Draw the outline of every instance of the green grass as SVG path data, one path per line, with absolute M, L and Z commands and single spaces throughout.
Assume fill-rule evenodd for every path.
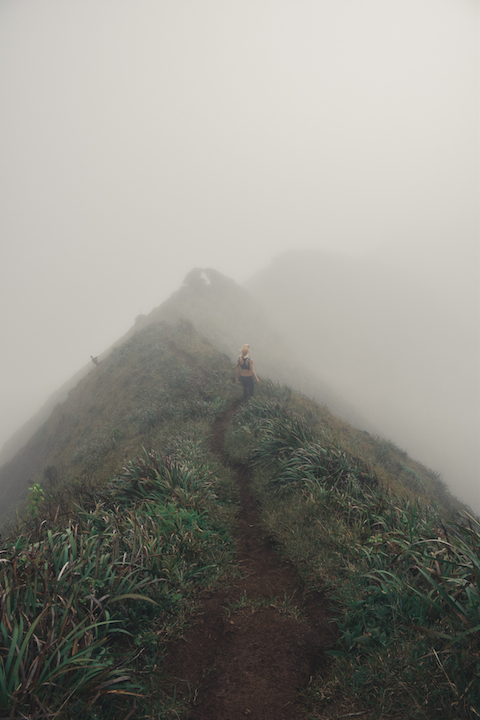
M 157 323 L 136 334 L 84 378 L 28 445 L 24 471 L 30 490 L 17 521 L 3 539 L 0 554 L 0 708 L 5 715 L 64 720 L 104 718 L 177 718 L 187 713 L 181 702 L 164 691 L 166 644 L 181 635 L 203 589 L 225 584 L 237 572 L 231 535 L 239 496 L 230 470 L 209 450 L 214 421 L 239 398 L 232 365 L 186 323 Z M 225 451 L 231 460 L 250 466 L 265 528 L 294 567 L 306 589 L 326 591 L 340 636 L 328 670 L 313 679 L 303 698 L 313 714 L 326 710 L 337 698 L 358 699 L 372 717 L 436 718 L 480 718 L 480 528 L 477 520 L 466 515 L 438 477 L 389 441 L 354 429 L 311 400 L 263 379 L 253 400 L 241 405 L 225 435 Z M 245 596 L 227 612 L 253 612 L 260 606 Z M 297 613 L 289 598 L 272 602 L 280 612 Z
M 276 386 L 264 386 L 262 394 L 242 408 L 230 429 L 225 443 L 231 456 L 248 463 L 254 474 L 254 488 L 262 504 L 264 526 L 296 569 L 308 589 L 327 590 L 340 635 L 328 674 L 315 678 L 304 698 L 309 709 L 325 709 L 339 697 L 359 700 L 374 718 L 397 713 L 409 718 L 480 718 L 480 526 L 477 519 L 450 509 L 457 505 L 451 497 L 445 506 L 435 502 L 427 489 L 436 483 L 434 474 L 411 460 L 391 443 L 365 435 L 365 439 L 331 421 L 327 410 L 309 405 L 307 400 Z M 355 437 L 355 455 L 350 451 Z M 446 493 L 439 482 L 441 498 Z M 401 489 L 397 496 L 391 488 Z
M 12 716 L 23 713 L 30 718 L 118 718 L 135 706 L 137 717 L 178 717 L 182 705 L 162 691 L 164 680 L 162 666 L 167 643 L 180 634 L 202 589 L 224 581 L 234 572 L 231 532 L 237 497 L 230 469 L 223 467 L 209 449 L 212 424 L 235 394 L 231 365 L 196 334 L 191 326 L 182 322 L 173 328 L 164 324 L 148 327 L 114 352 L 74 389 L 33 441 L 31 452 L 39 449 L 40 462 L 16 524 L 7 529 L 0 554 L 0 709 Z
M 47 499 L 59 508 L 59 517 L 68 518 L 69 496 L 75 501 L 75 482 L 82 490 L 98 486 L 120 471 L 127 461 L 141 453 L 143 447 L 161 447 L 170 436 L 187 430 L 201 436 L 236 394 L 231 365 L 228 360 L 198 335 L 189 323 L 183 322 L 173 326 L 162 323 L 151 325 L 135 334 L 130 340 L 116 349 L 72 389 L 66 401 L 54 409 L 51 416 L 22 451 L 21 465 L 15 465 L 8 471 L 18 476 L 11 492 L 19 492 L 23 486 L 23 501 L 15 501 L 23 515 L 28 505 L 28 487 L 40 483 Z M 3 524 L 16 521 L 11 515 Z
M 299 621 L 308 622 L 306 615 L 299 609 L 293 601 L 293 597 L 289 597 L 286 595 L 282 598 L 278 597 L 264 598 L 250 598 L 244 592 L 237 601 L 232 601 L 225 606 L 225 614 L 229 617 L 236 614 L 253 614 L 259 610 L 270 608 L 276 610 L 281 614 Z
M 115 699 L 120 698 L 122 707 L 130 696 L 147 708 L 158 699 L 143 678 L 146 666 L 159 664 L 166 642 L 177 633 L 199 589 L 216 583 L 230 571 L 233 555 L 231 532 L 232 506 L 218 497 L 219 488 L 229 480 L 218 476 L 219 469 L 198 444 L 185 437 L 186 454 L 161 456 L 152 452 L 128 464 L 122 474 L 113 479 L 87 502 L 78 506 L 65 530 L 44 521 L 34 530 L 6 540 L 0 558 L 2 564 L 0 640 L 0 709 L 11 712 L 28 712 L 30 717 L 42 717 L 46 706 L 55 717 L 73 717 L 68 703 L 75 696 L 82 718 L 85 708 L 100 703 L 104 717 L 117 717 Z M 133 659 L 141 652 L 142 667 Z

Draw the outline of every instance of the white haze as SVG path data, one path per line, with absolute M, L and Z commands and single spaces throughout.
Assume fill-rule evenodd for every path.
M 241 0 L 183 0 L 100 0 L 27 2 L 3 0 L 0 4 L 0 221 L 1 343 L 0 444 L 40 406 L 51 392 L 127 330 L 137 314 L 147 312 L 171 294 L 193 266 L 211 266 L 242 283 L 281 252 L 296 247 L 321 249 L 351 255 L 374 254 L 422 280 L 426 295 L 443 293 L 442 313 L 453 297 L 478 351 L 478 106 L 478 0 Z M 478 487 L 461 483 L 453 490 L 479 509 Z M 478 398 L 478 373 L 473 372 L 470 386 Z

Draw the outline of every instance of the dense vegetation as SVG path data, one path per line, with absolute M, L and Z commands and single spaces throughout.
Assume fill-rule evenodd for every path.
M 35 530 L 25 531 L 0 553 L 3 564 L 1 638 L 0 708 L 26 712 L 28 717 L 44 717 L 45 709 L 59 717 L 118 717 L 118 698 L 123 698 L 120 707 L 125 708 L 125 697 L 159 695 L 149 675 L 161 661 L 165 643 L 175 633 L 188 606 L 198 589 L 215 581 L 230 565 L 232 552 L 228 510 L 219 500 L 215 489 L 220 481 L 199 445 L 187 439 L 175 461 L 152 453 L 130 464 L 89 501 L 76 507 L 67 527 L 45 519 Z M 99 710 L 90 712 L 89 707 L 94 703 Z M 152 672 L 159 686 L 159 677 Z
M 163 692 L 162 662 L 167 642 L 180 633 L 201 589 L 216 583 L 233 571 L 232 528 L 236 492 L 229 472 L 209 450 L 211 423 L 223 410 L 232 390 L 231 365 L 198 337 L 189 324 L 181 323 L 175 330 L 166 325 L 151 326 L 116 351 L 73 391 L 64 406 L 58 409 L 50 424 L 39 431 L 51 443 L 46 469 L 39 468 L 40 482 L 33 484 L 22 515 L 3 540 L 0 598 L 0 710 L 32 718 L 121 718 L 136 707 L 136 717 L 177 717 L 178 704 Z M 124 462 L 130 452 L 134 460 Z
M 305 708 L 314 716 L 341 695 L 353 697 L 374 717 L 437 718 L 480 717 L 480 526 L 449 494 L 438 477 L 390 443 L 345 425 L 322 407 L 284 387 L 262 382 L 257 397 L 236 411 L 228 429 L 222 459 L 211 451 L 212 422 L 234 407 L 238 396 L 229 359 L 221 356 L 185 322 L 174 327 L 159 323 L 139 332 L 82 381 L 39 434 L 48 446 L 21 516 L 3 539 L 0 597 L 0 709 L 14 717 L 36 718 L 185 718 L 180 702 L 166 688 L 165 652 L 168 642 L 180 636 L 202 590 L 228 581 L 236 571 L 232 537 L 237 496 L 228 462 L 242 462 L 250 468 L 266 531 L 296 570 L 302 587 L 327 592 L 338 628 L 338 641 L 328 669 L 321 670 L 304 694 Z
M 324 588 L 330 597 L 339 632 L 338 648 L 330 652 L 332 664 L 327 674 L 318 675 L 304 697 L 308 707 L 326 706 L 341 694 L 357 698 L 379 719 L 394 711 L 411 718 L 480 718 L 480 523 L 473 517 L 433 500 L 435 487 L 442 501 L 448 497 L 434 473 L 413 462 L 390 443 L 364 435 L 340 424 L 324 409 L 293 395 L 286 389 L 270 387 L 261 399 L 252 401 L 237 414 L 227 439 L 231 454 L 249 463 L 255 475 L 255 487 L 264 509 L 265 525 L 308 588 Z

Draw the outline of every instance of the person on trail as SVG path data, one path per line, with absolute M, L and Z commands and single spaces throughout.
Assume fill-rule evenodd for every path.
M 258 382 L 260 382 L 254 370 L 254 364 L 252 358 L 249 356 L 250 348 L 248 344 L 244 344 L 241 350 L 241 354 L 237 361 L 236 374 L 236 382 L 243 385 L 243 396 L 245 400 L 254 395 L 254 379 Z

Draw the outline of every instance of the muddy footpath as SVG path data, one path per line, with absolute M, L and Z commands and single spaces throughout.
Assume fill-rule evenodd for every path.
M 283 563 L 261 528 L 258 508 L 250 488 L 248 469 L 240 465 L 235 467 L 241 502 L 236 535 L 237 557 L 243 576 L 221 591 L 207 594 L 203 597 L 200 609 L 182 639 L 169 648 L 168 669 L 176 693 L 188 698 L 190 705 L 189 720 L 303 720 L 308 716 L 301 705 L 301 691 L 308 686 L 314 673 L 328 662 L 324 652 L 333 646 L 335 639 L 334 627 L 330 621 L 325 599 L 319 594 L 308 596 L 303 593 L 293 571 Z M 234 412 L 228 412 L 214 426 L 213 449 L 221 456 L 225 430 Z

